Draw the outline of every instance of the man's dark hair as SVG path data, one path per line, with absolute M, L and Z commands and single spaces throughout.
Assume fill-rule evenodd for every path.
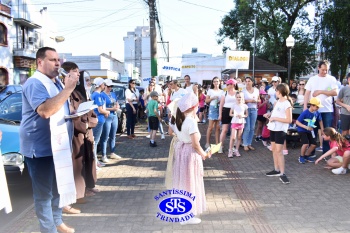
M 66 72 L 70 72 L 70 71 L 78 68 L 77 64 L 73 62 L 64 62 L 61 66 Z
M 320 61 L 318 64 L 318 68 L 321 68 L 322 65 L 326 65 L 328 68 L 330 65 L 330 64 L 328 60 L 322 60 L 324 61 Z
M 43 47 L 39 49 L 36 54 L 36 60 L 38 60 L 38 58 L 43 59 L 46 57 L 46 51 L 52 51 L 56 52 L 57 51 L 53 48 L 49 47 Z

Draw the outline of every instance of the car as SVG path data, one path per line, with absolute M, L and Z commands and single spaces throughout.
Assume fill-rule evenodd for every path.
M 13 93 L 22 91 L 22 86 L 20 85 L 0 85 L 0 101 L 6 97 L 7 96 Z
M 9 188 L 24 187 L 31 184 L 28 172 L 25 166 L 24 160 L 24 156 L 19 152 L 20 144 L 19 129 L 22 116 L 22 91 L 18 91 L 13 93 L 10 93 L 3 98 L 0 102 L 0 129 L 2 132 L 2 138 L 1 147 L 2 157 L 4 165 L 7 181 Z

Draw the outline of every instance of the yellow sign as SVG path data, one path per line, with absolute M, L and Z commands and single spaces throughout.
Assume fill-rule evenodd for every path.
M 228 69 L 249 69 L 250 52 L 248 51 L 226 51 L 226 61 L 225 68 Z

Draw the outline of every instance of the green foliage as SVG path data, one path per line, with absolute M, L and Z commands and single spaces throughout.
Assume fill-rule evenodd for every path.
M 322 18 L 320 34 L 322 40 L 321 45 L 323 49 L 324 53 L 324 57 L 330 61 L 331 65 L 330 69 L 333 75 L 336 77 L 340 74 L 341 79 L 346 75 L 349 62 L 350 52 L 350 1 L 334 1 L 334 5 L 329 6 L 324 12 Z
M 308 73 L 312 70 L 315 63 L 315 46 L 313 28 L 305 8 L 309 4 L 316 0 L 235 0 L 236 8 L 230 11 L 222 20 L 222 25 L 217 34 L 219 38 L 218 43 L 223 45 L 226 38 L 235 41 L 238 49 L 253 51 L 254 19 L 254 15 L 257 15 L 256 34 L 256 56 L 260 57 L 287 68 L 288 64 L 288 49 L 285 43 L 286 38 L 291 34 L 295 39 L 295 45 L 292 51 L 292 64 L 291 77 L 297 76 Z M 288 74 L 281 74 L 286 78 Z M 225 46 L 224 50 L 229 49 Z

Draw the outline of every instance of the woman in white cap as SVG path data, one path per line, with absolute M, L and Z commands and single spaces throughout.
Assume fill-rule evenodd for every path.
M 279 77 L 275 76 L 273 76 L 271 81 L 272 85 L 268 90 L 269 100 L 273 107 L 274 103 L 275 105 L 276 99 L 276 88 L 279 83 Z
M 196 196 L 192 203 L 192 211 L 195 216 L 199 215 L 206 210 L 206 202 L 203 177 L 203 160 L 211 156 L 210 152 L 206 153 L 200 145 L 200 134 L 197 123 L 196 114 L 198 107 L 198 97 L 191 92 L 182 97 L 178 102 L 178 108 L 176 114 L 176 125 L 175 130 L 179 140 L 175 146 L 175 151 L 173 169 L 173 188 L 186 191 Z M 180 222 L 180 224 L 199 224 L 201 220 L 197 216 L 189 220 L 184 222 Z
M 97 126 L 93 128 L 94 144 L 94 156 L 98 167 L 100 167 L 104 165 L 100 163 L 99 163 L 97 159 L 97 146 L 100 140 L 100 139 L 105 121 L 108 117 L 110 113 L 110 111 L 106 110 L 105 99 L 101 96 L 101 92 L 105 89 L 105 85 L 104 81 L 105 80 L 100 77 L 98 77 L 94 79 L 94 84 L 96 85 L 95 90 L 92 94 L 91 99 L 95 102 L 93 103 L 99 107 L 94 109 L 94 111 L 96 114 L 98 118 L 98 122 Z
M 233 79 L 229 79 L 229 80 L 225 82 L 225 83 L 227 87 L 227 91 L 222 96 L 220 101 L 219 114 L 219 121 L 221 121 L 222 126 L 222 130 L 220 136 L 220 142 L 222 143 L 220 149 L 218 153 L 223 153 L 223 149 L 225 140 L 229 127 L 231 124 L 232 117 L 230 115 L 230 111 L 232 107 L 236 102 L 236 90 L 238 90 L 237 82 Z M 228 148 L 231 149 L 233 148 Z
M 106 85 L 105 89 L 102 93 L 101 91 L 101 96 L 105 99 L 106 105 L 106 110 L 110 111 L 110 113 L 105 122 L 103 126 L 103 129 L 101 137 L 102 157 L 102 161 L 106 163 L 108 163 L 109 162 L 107 156 L 107 144 L 109 140 L 109 143 L 110 153 L 109 158 L 114 159 L 118 159 L 122 158 L 119 155 L 115 154 L 116 141 L 116 134 L 118 126 L 118 117 L 116 113 L 116 112 L 119 108 L 119 106 L 116 95 L 112 90 L 113 84 L 112 80 L 108 79 L 105 80 L 105 85 Z

